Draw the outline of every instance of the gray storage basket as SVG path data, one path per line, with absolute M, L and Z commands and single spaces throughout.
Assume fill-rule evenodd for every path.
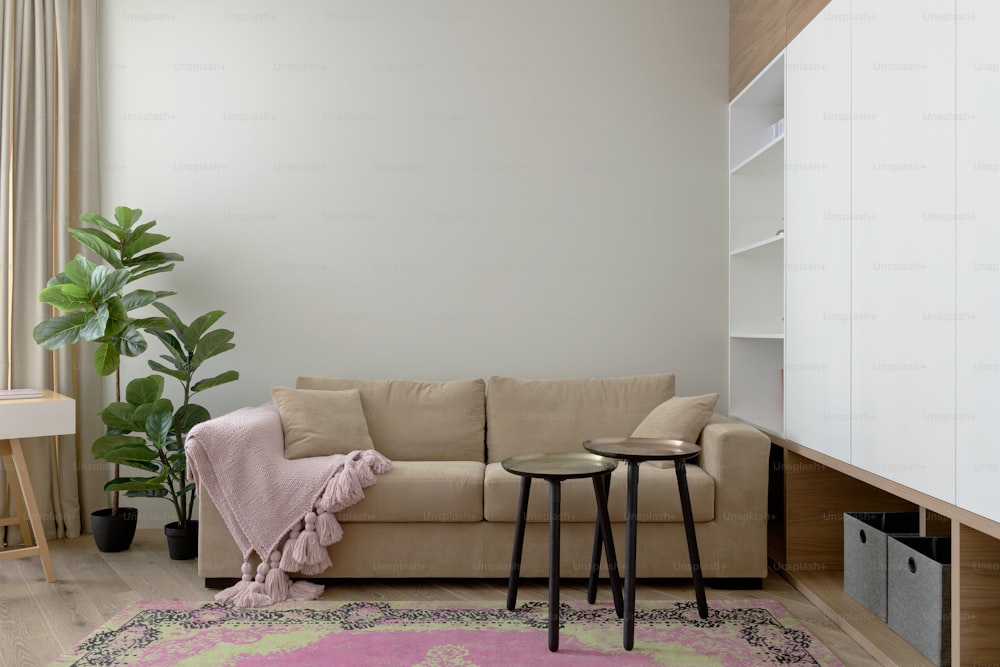
M 888 626 L 906 640 L 936 665 L 951 665 L 951 540 L 944 537 L 893 537 L 888 544 L 889 565 L 888 580 Z
M 887 539 L 889 535 L 917 535 L 919 531 L 919 512 L 849 512 L 844 514 L 844 591 L 883 621 L 887 621 Z

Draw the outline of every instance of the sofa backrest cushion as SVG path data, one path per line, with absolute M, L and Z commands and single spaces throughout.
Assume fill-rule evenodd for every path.
M 430 382 L 392 379 L 384 380 L 339 378 L 298 377 L 296 388 L 328 390 L 359 389 L 371 439 L 376 450 L 392 460 L 409 461 L 459 460 L 484 462 L 485 404 L 485 384 L 482 378 Z
M 498 462 L 515 455 L 580 451 L 585 440 L 597 437 L 629 436 L 651 410 L 675 394 L 675 374 L 653 374 L 613 378 L 588 378 L 535 380 L 496 376 L 490 378 L 486 404 L 487 421 L 487 463 Z

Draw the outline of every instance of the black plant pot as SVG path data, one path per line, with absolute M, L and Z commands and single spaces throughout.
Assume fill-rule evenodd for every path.
M 189 520 L 183 528 L 179 522 L 168 523 L 164 527 L 164 531 L 167 538 L 169 557 L 173 560 L 183 560 L 195 558 L 198 554 L 198 520 Z
M 91 519 L 91 525 L 96 545 L 101 552 L 119 552 L 129 548 L 134 538 L 137 522 L 138 512 L 136 508 L 126 507 L 120 507 L 117 515 L 112 516 L 112 509 L 108 508 L 92 512 Z

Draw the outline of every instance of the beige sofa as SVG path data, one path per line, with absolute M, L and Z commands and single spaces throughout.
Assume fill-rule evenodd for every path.
M 525 453 L 582 451 L 582 442 L 593 437 L 629 435 L 653 408 L 674 395 L 675 379 L 672 373 L 603 379 L 527 380 L 508 377 L 491 377 L 488 392 L 482 379 L 429 382 L 302 377 L 297 388 L 334 390 L 358 388 L 374 447 L 394 462 L 394 469 L 366 491 L 365 499 L 337 515 L 344 529 L 344 540 L 328 548 L 333 565 L 320 578 L 503 577 L 508 575 L 520 478 L 502 469 L 501 460 Z M 767 477 L 769 439 L 755 428 L 715 415 L 700 434 L 701 455 L 687 471 L 704 577 L 742 586 L 757 584 L 767 575 L 766 550 Z M 674 470 L 642 463 L 640 473 L 637 575 L 641 578 L 685 578 L 691 575 Z M 571 480 L 562 485 L 561 574 L 566 577 L 587 577 L 594 530 L 595 505 L 590 480 Z M 200 495 L 199 573 L 212 588 L 240 578 L 242 558 L 210 497 Z M 548 488 L 539 480 L 532 487 L 522 563 L 522 577 L 548 576 Z M 624 553 L 625 464 L 613 472 L 609 506 L 618 553 Z

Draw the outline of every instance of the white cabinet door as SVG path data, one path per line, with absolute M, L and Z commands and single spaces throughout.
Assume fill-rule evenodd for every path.
M 852 28 L 852 464 L 944 500 L 955 502 L 955 125 L 954 117 L 955 51 L 954 2 L 939 0 L 854 0 Z
M 956 505 L 1000 522 L 1000 425 L 996 408 L 1000 390 L 1000 43 L 997 38 L 997 28 L 1000 24 L 1000 4 L 993 0 L 958 0 L 958 15 L 963 18 L 956 25 L 957 82 L 956 221 L 956 264 L 957 403 Z
M 784 380 L 786 438 L 850 463 L 851 299 L 851 0 L 834 0 L 788 45 L 786 53 L 786 225 L 786 276 L 785 365 Z

